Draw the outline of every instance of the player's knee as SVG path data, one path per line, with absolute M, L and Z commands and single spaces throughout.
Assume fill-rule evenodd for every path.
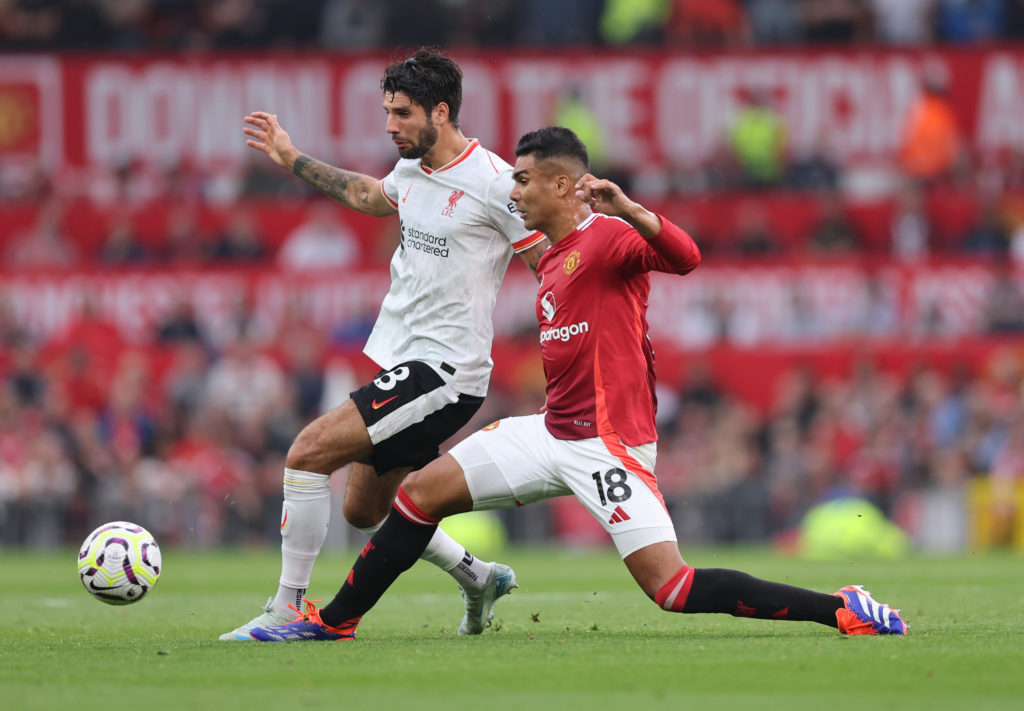
M 315 467 L 317 463 L 317 449 L 314 442 L 311 438 L 300 433 L 291 444 L 287 453 L 285 463 L 286 468 L 304 471 L 315 471 Z
M 440 502 L 436 500 L 438 491 L 427 485 L 420 471 L 414 471 L 402 482 L 402 488 L 411 500 L 420 510 L 429 515 L 440 517 L 435 510 Z
M 357 502 L 351 502 L 346 498 L 342 508 L 343 515 L 346 521 L 352 526 L 360 530 L 370 528 L 382 522 L 387 515 L 388 511 L 378 511 L 369 506 L 361 505 Z

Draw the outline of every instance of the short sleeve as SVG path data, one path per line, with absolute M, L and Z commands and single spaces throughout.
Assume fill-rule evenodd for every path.
M 529 249 L 545 239 L 545 235 L 541 232 L 531 231 L 526 229 L 513 202 L 509 196 L 513 189 L 512 170 L 505 170 L 500 172 L 492 179 L 488 188 L 487 201 L 489 219 L 496 229 L 506 236 L 516 253 Z
M 393 208 L 397 209 L 399 205 L 399 199 L 398 190 L 395 177 L 395 170 L 393 170 L 381 180 L 381 191 L 385 199 Z

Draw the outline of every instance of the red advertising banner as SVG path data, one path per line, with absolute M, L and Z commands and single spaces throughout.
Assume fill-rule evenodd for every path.
M 775 266 L 705 266 L 684 278 L 653 274 L 648 317 L 655 346 L 676 350 L 701 350 L 723 343 L 742 348 L 894 340 L 909 342 L 949 341 L 986 332 L 985 311 L 999 272 L 985 266 L 955 263 L 910 267 L 897 263 L 880 263 L 867 270 L 856 264 L 824 264 L 806 260 Z M 87 301 L 130 342 L 145 343 L 179 300 L 190 300 L 205 331 L 213 336 L 234 333 L 229 325 L 243 306 L 259 332 L 271 337 L 290 320 L 299 318 L 328 333 L 370 325 L 390 284 L 387 269 L 304 271 L 300 274 L 269 268 L 229 270 L 80 270 L 43 273 L 0 272 L 0 304 L 42 341 L 60 333 L 77 319 Z M 494 318 L 498 338 L 533 332 L 536 328 L 534 306 L 537 284 L 524 268 L 511 268 L 501 289 Z M 1024 273 L 1010 272 L 1019 291 L 1024 283 Z
M 1019 148 L 1024 142 L 1024 51 L 1013 48 L 984 49 L 815 51 L 729 54 L 635 53 L 460 53 L 458 58 L 465 72 L 464 131 L 507 156 L 520 134 L 551 122 L 555 102 L 563 92 L 578 91 L 600 119 L 612 160 L 633 167 L 651 163 L 702 161 L 713 153 L 744 95 L 757 91 L 771 93 L 787 122 L 795 150 L 821 142 L 845 160 L 889 160 L 899 140 L 903 120 L 924 71 L 943 71 L 949 76 L 958 117 L 971 145 L 983 152 Z M 191 54 L 134 57 L 77 55 L 64 57 L 0 56 L 0 154 L 6 159 L 41 159 L 53 165 L 102 166 L 128 158 L 160 161 L 193 160 L 206 167 L 246 160 L 247 150 L 240 136 L 241 118 L 255 108 L 277 113 L 300 148 L 326 159 L 373 169 L 393 163 L 395 152 L 385 136 L 379 83 L 386 55 L 281 54 L 247 57 Z

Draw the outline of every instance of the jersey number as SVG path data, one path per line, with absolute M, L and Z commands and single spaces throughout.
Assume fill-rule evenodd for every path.
M 603 480 L 600 472 L 595 472 L 591 475 L 596 484 L 600 500 L 602 505 L 607 505 L 609 500 L 614 503 L 620 503 L 629 499 L 632 493 L 631 488 L 626 484 L 627 473 L 619 468 L 614 468 L 604 473 Z M 607 499 L 605 487 L 607 485 Z
M 410 371 L 408 367 L 404 366 L 400 366 L 391 371 L 385 373 L 374 380 L 374 384 L 379 390 L 388 391 L 394 388 L 398 382 L 404 380 L 409 377 Z

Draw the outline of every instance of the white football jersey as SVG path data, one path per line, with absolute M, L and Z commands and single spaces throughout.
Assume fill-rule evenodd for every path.
M 436 366 L 446 362 L 455 368 L 454 382 L 457 390 L 468 395 L 485 396 L 493 363 L 490 356 L 493 335 L 492 316 L 497 293 L 513 253 L 528 249 L 545 238 L 541 233 L 527 231 L 509 196 L 513 186 L 511 166 L 473 140 L 459 157 L 437 170 L 426 169 L 419 159 L 401 159 L 381 183 L 384 196 L 397 209 L 401 223 L 401 243 L 391 261 L 391 286 L 363 352 L 385 369 L 409 360 L 420 360 Z

